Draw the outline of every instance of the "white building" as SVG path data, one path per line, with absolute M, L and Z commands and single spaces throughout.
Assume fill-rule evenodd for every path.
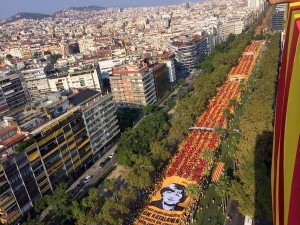
M 45 97 L 50 93 L 50 88 L 48 82 L 46 73 L 44 71 L 44 67 L 38 67 L 34 68 L 28 68 L 24 70 L 21 71 L 25 79 L 29 94 L 32 101 Z
M 84 54 L 88 54 L 92 52 L 96 51 L 96 49 L 95 42 L 93 38 L 85 38 L 78 41 L 78 42 L 80 53 Z
M 83 65 L 75 67 L 71 67 L 68 71 L 64 73 L 60 73 L 52 74 L 52 75 L 48 77 L 48 81 L 50 89 L 53 92 L 65 90 L 85 88 L 89 88 L 95 90 L 99 92 L 102 92 L 103 88 L 102 87 L 102 80 L 100 71 L 99 66 L 95 66 L 91 64 L 89 65 Z
M 107 78 L 108 80 L 110 74 L 111 75 L 112 75 L 112 71 L 113 67 L 122 65 L 124 61 L 123 57 L 121 60 L 121 58 L 117 58 L 115 59 L 110 60 L 106 60 L 100 61 L 98 62 L 100 67 L 101 73 L 102 78 Z

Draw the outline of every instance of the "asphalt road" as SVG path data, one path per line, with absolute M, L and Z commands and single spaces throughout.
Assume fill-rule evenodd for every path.
M 95 162 L 93 166 L 92 166 L 84 173 L 71 185 L 67 191 L 70 192 L 76 188 L 78 184 L 80 184 L 83 179 L 88 176 L 93 176 L 91 180 L 88 181 L 85 185 L 81 187 L 77 194 L 72 197 L 75 199 L 80 199 L 90 188 L 94 186 L 94 184 L 98 182 L 105 173 L 111 168 L 117 164 L 117 157 L 116 155 L 102 168 L 99 167 L 100 163 L 104 161 L 108 156 L 116 150 L 117 146 L 117 144 L 116 144 L 109 149 L 105 155 Z

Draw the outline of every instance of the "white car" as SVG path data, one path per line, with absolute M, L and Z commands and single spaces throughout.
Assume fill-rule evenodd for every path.
M 85 179 L 83 180 L 83 184 L 84 182 L 85 184 L 89 182 L 88 181 L 92 179 L 93 176 L 89 176 L 85 177 Z
M 115 153 L 116 152 L 114 152 L 110 154 L 109 157 L 111 159 L 114 157 Z

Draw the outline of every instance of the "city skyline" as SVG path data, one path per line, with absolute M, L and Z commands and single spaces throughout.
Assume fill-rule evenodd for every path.
M 103 7 L 119 7 L 123 8 L 128 7 L 137 7 L 150 6 L 173 5 L 178 4 L 186 2 L 202 2 L 206 0 L 188 0 L 190 1 L 182 0 L 154 0 L 150 2 L 145 0 L 140 1 L 138 0 L 133 0 L 122 2 L 115 0 L 106 0 L 102 1 L 96 0 L 87 0 L 83 2 L 76 0 L 64 0 L 66 1 L 54 0 L 50 2 L 43 0 L 27 0 L 20 2 L 16 0 L 11 0 L 13 1 L 8 1 L 2 4 L 0 8 L 0 19 L 5 19 L 18 13 L 19 12 L 39 13 L 48 14 L 52 14 L 58 11 L 71 7 L 80 7 L 93 5 Z

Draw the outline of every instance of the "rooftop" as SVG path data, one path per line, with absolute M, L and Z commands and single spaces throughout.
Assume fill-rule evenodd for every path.
M 80 105 L 90 98 L 95 96 L 101 93 L 92 89 L 85 89 L 77 93 L 72 94 L 68 99 L 72 105 L 76 106 Z

